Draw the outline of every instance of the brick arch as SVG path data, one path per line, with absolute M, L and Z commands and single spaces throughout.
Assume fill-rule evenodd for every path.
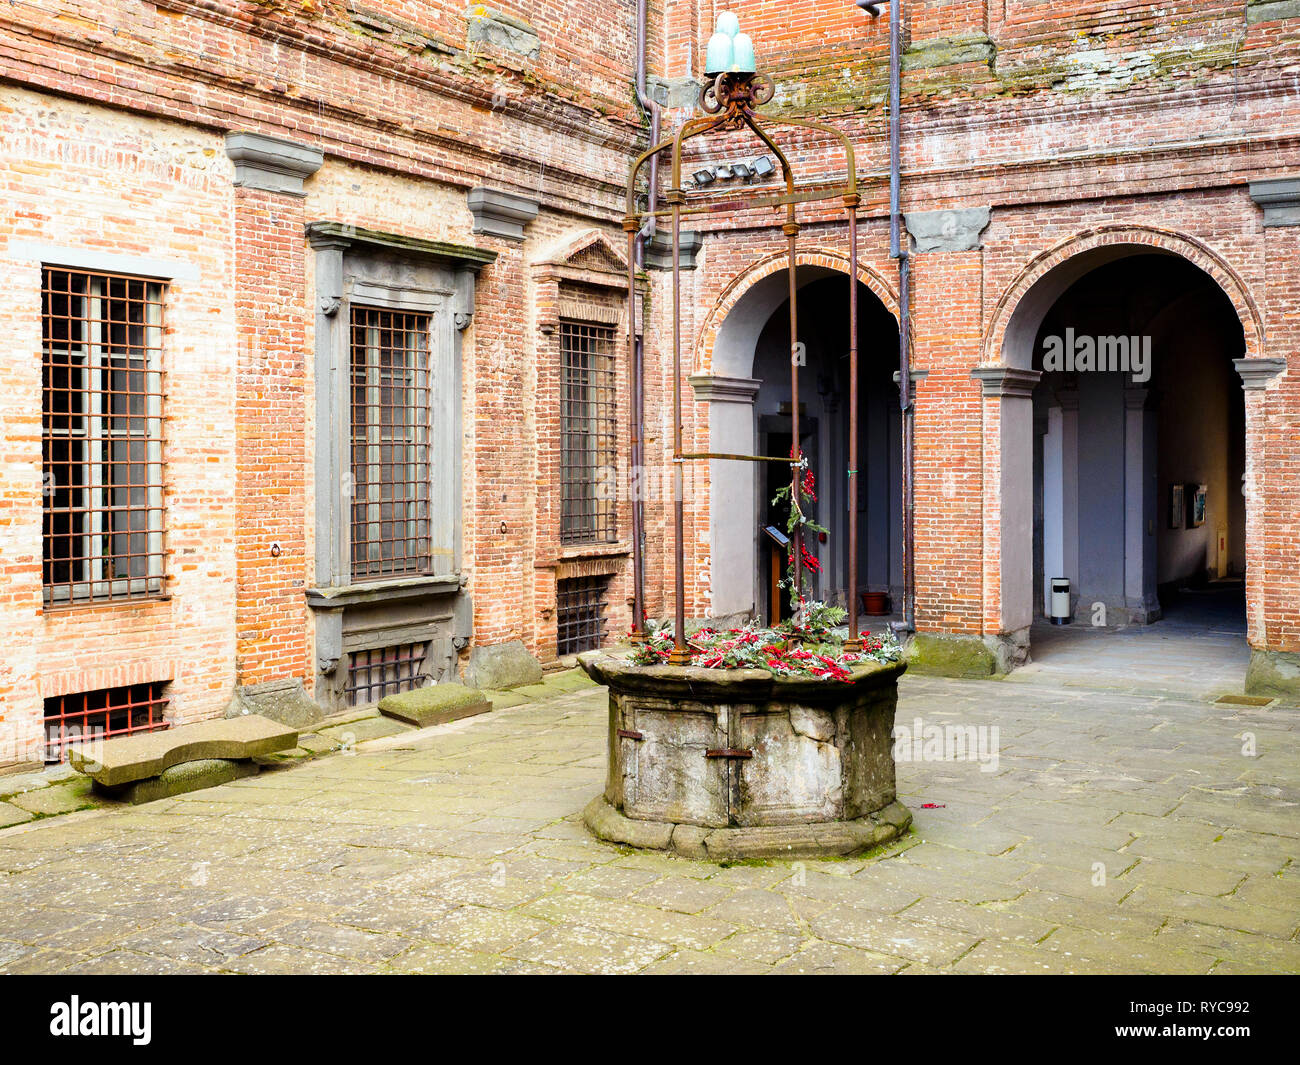
M 759 260 L 732 279 L 722 291 L 707 315 L 694 348 L 692 364 L 694 374 L 708 374 L 713 372 L 714 352 L 719 333 L 730 315 L 756 285 L 775 274 L 787 271 L 789 262 L 788 254 L 780 252 Z M 810 248 L 796 252 L 796 265 L 823 268 L 841 274 L 849 274 L 848 256 L 842 252 L 821 248 Z M 880 274 L 858 261 L 857 280 L 869 289 L 897 321 L 899 315 L 897 294 Z
M 1139 254 L 1145 249 L 1170 253 L 1192 263 L 1212 278 L 1231 303 L 1243 328 L 1246 358 L 1264 355 L 1264 332 L 1261 315 L 1245 283 L 1228 262 L 1202 242 L 1187 235 L 1154 227 L 1126 225 L 1116 225 L 1096 228 L 1070 237 L 1032 259 L 1003 293 L 994 309 L 982 343 L 980 366 L 1003 366 L 1010 332 L 1027 307 L 1026 301 L 1048 277 L 1072 262 L 1084 267 L 1078 278 L 1094 267 L 1088 260 L 1095 260 L 1095 264 L 1125 257 L 1124 248 L 1132 249 L 1128 254 Z M 1045 311 L 1077 276 L 1058 280 L 1061 291 L 1046 293 Z M 1116 254 L 1106 256 L 1107 249 Z

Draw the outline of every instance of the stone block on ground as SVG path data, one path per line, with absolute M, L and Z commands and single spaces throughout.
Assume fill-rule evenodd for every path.
M 171 766 L 157 776 L 114 787 L 95 786 L 97 791 L 116 800 L 132 804 L 146 803 L 220 785 L 258 773 L 261 767 L 257 762 L 222 759 L 198 759 Z
M 529 653 L 521 641 L 516 640 L 499 644 L 474 646 L 471 650 L 469 660 L 464 669 L 463 681 L 470 688 L 502 690 L 540 682 L 543 677 L 543 670 L 539 661 Z
M 225 718 L 236 718 L 256 715 L 295 729 L 303 729 L 323 721 L 323 711 L 307 694 L 300 680 L 280 680 L 252 686 L 240 686 L 236 688 L 224 714 Z
M 917 632 L 907 643 L 904 653 L 910 672 L 952 677 L 988 677 L 997 673 L 997 660 L 993 651 L 977 636 L 952 636 Z
M 161 731 L 75 745 L 69 748 L 69 762 L 77 769 L 105 787 L 113 787 L 158 776 L 167 769 L 185 762 L 209 759 L 246 760 L 297 747 L 297 731 L 258 715 L 212 720 Z
M 381 714 L 422 728 L 445 723 L 488 712 L 493 708 L 481 691 L 453 682 L 445 682 L 383 697 L 378 705 Z

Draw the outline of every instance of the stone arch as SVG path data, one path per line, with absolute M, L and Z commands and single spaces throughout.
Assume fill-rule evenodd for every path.
M 977 377 L 983 382 L 985 445 L 998 463 L 984 481 L 986 608 L 999 634 L 1026 633 L 1033 616 L 1032 537 L 1033 455 L 1032 392 L 1039 373 L 1034 368 L 1035 340 L 1045 318 L 1066 290 L 1094 269 L 1137 254 L 1174 256 L 1198 268 L 1213 281 L 1229 302 L 1242 328 L 1245 359 L 1265 359 L 1265 334 L 1262 315 L 1246 283 L 1226 259 L 1196 237 L 1153 226 L 1114 224 L 1072 234 L 1029 260 L 997 299 L 982 339 Z M 1251 568 L 1257 509 L 1251 502 L 1257 472 L 1247 459 L 1247 565 Z M 1248 398 L 1246 418 L 1247 440 L 1260 431 L 1258 413 Z M 1142 414 L 1137 406 L 1125 412 L 1126 419 L 1138 419 Z M 1258 598 L 1248 576 L 1248 602 Z M 1135 533 L 1130 539 L 1139 544 L 1143 538 Z
M 1075 234 L 1035 256 L 1004 291 L 994 309 L 982 343 L 980 365 L 1031 369 L 1032 343 L 1044 316 L 1060 295 L 1076 281 L 1099 265 L 1130 255 L 1155 252 L 1174 255 L 1187 260 L 1211 277 L 1231 302 L 1241 322 L 1245 336 L 1245 355 L 1249 358 L 1264 355 L 1264 331 L 1261 314 L 1244 281 L 1222 257 L 1196 238 L 1155 227 L 1118 224 Z M 1014 361 L 1006 362 L 1008 353 Z
M 781 251 L 758 261 L 737 276 L 724 288 L 705 319 L 692 358 L 693 373 L 725 377 L 749 378 L 755 344 L 767 317 L 737 315 L 732 312 L 751 302 L 756 306 L 782 303 L 786 298 L 788 255 Z M 831 274 L 850 274 L 847 254 L 824 248 L 810 248 L 796 252 L 796 265 L 801 268 L 801 284 Z M 879 273 L 858 261 L 857 279 L 874 294 L 897 321 L 899 313 L 897 293 Z

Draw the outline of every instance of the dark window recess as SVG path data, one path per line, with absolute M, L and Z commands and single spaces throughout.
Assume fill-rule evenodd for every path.
M 46 267 L 42 272 L 42 323 L 43 582 L 45 605 L 157 595 L 161 592 L 164 563 L 163 530 L 163 388 L 161 366 L 164 285 L 143 279 Z
M 429 366 L 429 315 L 354 307 L 351 318 L 351 473 L 352 477 L 351 550 L 353 580 L 364 581 L 431 573 L 430 514 L 430 449 L 431 409 Z
M 606 626 L 605 616 L 606 598 L 609 582 L 609 577 L 583 577 L 559 580 L 557 586 L 557 654 L 566 655 L 599 648 L 604 641 Z
M 84 739 L 103 739 L 165 729 L 170 726 L 163 716 L 170 700 L 165 693 L 167 682 L 155 682 L 51 697 L 44 700 L 44 717 L 46 744 L 45 762 L 59 762 L 65 759 L 68 746 Z
M 412 690 L 424 685 L 427 679 L 422 673 L 427 647 L 425 642 L 372 649 L 351 653 L 348 660 L 348 676 L 345 690 L 348 706 L 365 706 L 379 702 L 384 696 Z
M 560 323 L 562 360 L 561 409 L 561 541 L 569 544 L 613 542 L 617 535 L 616 404 L 613 327 L 565 320 Z

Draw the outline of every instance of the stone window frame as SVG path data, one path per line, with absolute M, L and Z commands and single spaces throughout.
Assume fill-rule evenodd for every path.
M 315 254 L 315 574 L 305 598 L 315 617 L 318 700 L 327 712 L 343 709 L 348 655 L 396 644 L 429 643 L 424 669 L 430 680 L 444 673 L 468 638 L 473 617 L 462 566 L 463 476 L 463 335 L 473 319 L 475 275 L 497 255 L 479 248 L 384 233 L 337 222 L 313 222 L 306 225 L 306 237 Z M 431 566 L 429 573 L 376 579 L 353 579 L 350 537 L 351 416 L 350 412 L 351 324 L 353 306 L 429 316 L 428 386 L 435 405 L 429 437 Z

